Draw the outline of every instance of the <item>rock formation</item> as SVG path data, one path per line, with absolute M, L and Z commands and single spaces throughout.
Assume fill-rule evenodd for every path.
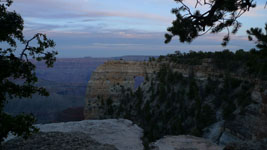
M 20 137 L 9 136 L 8 140 L 3 144 L 3 150 L 24 150 L 33 149 L 48 150 L 46 149 L 53 150 L 63 149 L 66 150 L 142 150 L 144 149 L 142 141 L 143 131 L 142 129 L 128 120 L 120 119 L 108 119 L 106 120 L 87 120 L 76 122 L 57 123 L 47 124 L 40 124 L 36 125 L 40 130 L 40 132 L 29 137 L 29 139 L 25 140 Z M 221 147 L 214 144 L 209 141 L 202 138 L 191 136 L 182 135 L 180 136 L 167 136 L 150 145 L 153 150 L 169 150 L 190 149 L 188 148 L 199 150 L 221 150 Z
M 59 132 L 47 132 L 45 133 L 42 132 L 35 134 L 28 139 L 24 140 L 20 138 L 13 139 L 4 144 L 3 150 L 58 150 L 62 149 L 67 150 L 119 150 L 116 148 L 112 145 L 105 144 L 101 144 L 92 139 L 90 136 L 85 134 L 86 133 L 76 132 L 65 133 Z
M 227 145 L 236 144 L 237 147 L 244 147 L 244 143 L 258 143 L 257 146 L 266 145 L 267 133 L 267 86 L 266 81 L 259 80 L 255 78 L 250 79 L 248 76 L 240 76 L 237 72 L 224 74 L 224 70 L 217 70 L 214 66 L 209 64 L 210 60 L 205 58 L 200 65 L 177 64 L 166 62 L 137 62 L 115 61 L 107 62 L 98 68 L 93 74 L 88 84 L 86 99 L 86 104 L 84 114 L 86 119 L 99 118 L 104 118 L 107 111 L 103 105 L 107 99 L 112 98 L 115 112 L 112 117 L 125 118 L 130 119 L 142 127 L 155 137 L 159 138 L 163 135 L 168 135 L 173 132 L 181 134 L 197 134 L 206 138 L 219 145 Z M 134 90 L 135 78 L 139 76 L 148 77 L 150 78 L 139 87 L 143 90 L 139 94 Z M 132 89 L 132 91 L 127 91 L 122 95 L 122 87 Z M 163 72 L 162 76 L 164 81 L 161 81 L 158 72 Z M 169 71 L 159 71 L 163 68 L 172 68 Z M 177 81 L 169 80 L 169 76 L 172 71 L 171 77 Z M 248 149 L 254 146 L 250 144 L 246 144 Z M 195 79 L 190 78 L 192 72 Z M 178 123 L 181 128 L 176 129 Z M 210 120 L 215 121 L 206 124 Z M 208 116 L 212 119 L 207 120 Z M 164 134 L 165 129 L 168 133 Z M 164 122 L 168 122 L 165 126 Z M 263 146 L 262 150 L 266 149 Z
M 111 97 L 115 101 L 119 91 L 117 86 L 122 86 L 128 88 L 134 89 L 135 81 L 136 77 L 145 77 L 145 76 L 153 73 L 157 68 L 155 63 L 140 62 L 130 61 L 119 60 L 115 61 L 109 61 L 98 67 L 92 74 L 90 80 L 88 84 L 86 95 L 86 104 L 84 109 L 84 113 L 85 119 L 100 119 L 103 114 L 100 107 L 101 103 Z
M 220 121 L 215 123 L 206 129 L 205 133 L 204 133 L 203 137 L 210 139 L 214 142 L 221 145 L 227 145 L 233 143 L 239 143 L 241 144 L 237 146 L 245 145 L 241 143 L 246 143 L 248 147 L 249 145 L 248 143 L 262 143 L 257 146 L 266 144 L 267 134 L 267 115 L 266 111 L 267 105 L 266 100 L 267 94 L 267 90 L 262 91 L 256 87 L 251 94 L 251 98 L 253 102 L 245 108 L 246 113 L 241 115 L 236 115 L 235 119 L 230 121 Z M 237 109 L 234 113 L 236 114 L 241 111 Z M 266 149 L 267 145 L 265 147 L 260 149 Z
M 116 106 L 117 102 L 117 99 L 121 91 L 119 87 L 134 89 L 136 82 L 136 77 L 141 77 L 145 78 L 146 76 L 150 76 L 159 70 L 160 64 L 164 64 L 164 62 L 160 63 L 155 62 L 133 61 L 116 60 L 112 60 L 106 62 L 102 65 L 97 68 L 92 74 L 87 87 L 84 114 L 85 119 L 98 119 L 103 118 L 104 115 L 101 107 L 105 101 L 109 98 L 113 99 Z M 176 72 L 182 73 L 184 76 L 188 76 L 192 70 L 194 70 L 195 76 L 200 79 L 206 79 L 209 75 L 218 76 L 221 72 L 215 72 L 213 68 L 207 64 L 211 61 L 207 59 L 208 60 L 204 60 L 202 65 L 191 66 L 189 65 L 172 65 L 172 69 Z
M 223 150 L 223 147 L 217 145 L 208 140 L 202 138 L 186 135 L 182 135 L 178 136 L 167 136 L 151 144 L 150 146 L 152 149 L 153 150 Z
M 71 141 L 69 140 L 81 139 L 84 137 L 92 137 L 87 140 L 83 139 L 80 144 L 85 144 L 86 147 L 86 141 L 90 141 L 90 143 L 101 143 L 99 144 L 94 144 L 97 146 L 101 146 L 105 147 L 104 144 L 112 145 L 119 150 L 143 150 L 143 145 L 141 139 L 143 135 L 143 130 L 139 127 L 128 120 L 120 119 L 108 119 L 106 120 L 87 120 L 76 122 L 57 123 L 47 124 L 40 124 L 35 126 L 39 128 L 41 132 L 50 133 L 48 134 L 39 134 L 39 136 L 44 136 L 43 139 L 53 136 L 54 137 L 59 137 L 65 136 L 69 139 L 65 139 L 63 143 L 62 141 L 62 146 L 66 146 L 67 149 Z M 26 145 L 32 146 L 40 144 L 33 141 L 39 141 L 41 137 L 36 136 L 37 139 L 31 138 L 28 142 L 24 142 L 25 146 Z M 55 141 L 50 141 L 50 144 L 56 145 Z M 9 136 L 8 140 L 14 138 L 14 136 Z M 50 132 L 60 132 L 58 133 L 52 133 Z M 80 133 L 82 133 L 80 137 L 79 136 Z M 72 146 L 78 146 L 77 144 Z M 76 144 L 80 142 L 77 141 Z M 96 149 L 91 149 L 94 150 Z

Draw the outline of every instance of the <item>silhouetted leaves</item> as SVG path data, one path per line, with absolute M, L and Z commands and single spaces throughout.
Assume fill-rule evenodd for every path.
M 45 96 L 49 95 L 45 88 L 35 86 L 35 84 L 38 80 L 38 79 L 35 73 L 35 65 L 31 62 L 35 59 L 37 61 L 45 61 L 48 67 L 52 67 L 56 60 L 55 55 L 58 53 L 55 51 L 46 51 L 46 49 L 55 47 L 54 41 L 47 38 L 45 34 L 38 33 L 28 40 L 25 40 L 23 34 L 24 22 L 21 16 L 14 11 L 8 11 L 7 8 L 11 6 L 13 0 L 7 0 L 4 2 L 0 2 L 0 42 L 4 44 L 10 46 L 8 47 L 0 48 L 0 116 L 0 142 L 2 142 L 9 132 L 13 133 L 14 135 L 23 136 L 24 138 L 28 137 L 32 133 L 38 131 L 33 125 L 35 118 L 31 115 L 25 115 L 11 116 L 3 112 L 3 108 L 6 102 L 7 98 L 11 99 L 15 97 L 23 98 L 24 97 L 31 97 L 35 93 Z M 17 48 L 17 43 L 25 45 L 24 49 L 20 51 Z M 19 51 L 21 55 L 17 55 Z
M 251 42 L 253 39 L 253 37 L 256 38 L 256 44 L 257 44 L 256 46 L 262 51 L 266 53 L 267 51 L 267 24 L 265 24 L 265 35 L 262 30 L 263 29 L 257 28 L 252 28 L 249 30 L 247 30 L 248 36 L 248 38 Z
M 167 29 L 168 33 L 165 34 L 165 43 L 169 43 L 174 36 L 179 36 L 180 42 L 187 42 L 189 43 L 197 37 L 207 33 L 211 30 L 211 33 L 217 33 L 227 29 L 228 33 L 224 36 L 222 44 L 224 46 L 226 46 L 230 39 L 230 27 L 233 27 L 231 33 L 235 34 L 241 26 L 241 23 L 237 20 L 241 15 L 248 11 L 252 8 L 257 7 L 253 0 L 196 0 L 196 9 L 200 5 L 204 7 L 208 7 L 209 9 L 202 13 L 198 10 L 192 12 L 191 8 L 184 3 L 184 0 L 174 0 L 179 4 L 179 8 L 173 8 L 172 13 L 176 15 L 176 20 L 172 21 L 172 26 Z

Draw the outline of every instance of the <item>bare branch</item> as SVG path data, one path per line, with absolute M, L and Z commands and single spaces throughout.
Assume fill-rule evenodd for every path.
M 23 49 L 21 54 L 20 55 L 20 59 L 23 59 L 23 56 L 25 56 L 26 49 L 27 51 L 29 49 L 29 45 L 31 41 L 32 41 L 41 34 L 39 33 L 36 34 L 36 35 L 31 38 L 31 39 L 27 41 L 24 49 Z
M 195 5 L 195 7 L 196 9 L 198 4 L 202 6 L 201 2 L 198 0 L 197 1 Z
M 227 41 L 231 34 L 236 34 L 241 25 L 241 24 L 237 19 L 242 16 L 245 12 L 249 12 L 250 8 L 254 8 L 256 5 L 253 0 L 234 0 L 230 1 L 222 0 L 195 0 L 195 8 L 205 5 L 209 7 L 209 10 L 202 12 L 199 10 L 192 11 L 182 0 L 174 0 L 180 4 L 180 8 L 176 9 L 177 10 L 172 12 L 177 16 L 177 19 L 173 22 L 173 26 L 168 28 L 167 30 L 169 33 L 164 35 L 168 39 L 164 42 L 168 43 L 174 36 L 180 36 L 180 42 L 186 42 L 190 43 L 194 39 L 209 32 L 211 30 L 212 33 L 217 33 L 227 29 L 228 32 L 223 41 Z M 229 28 L 234 27 L 233 31 L 230 34 Z
M 208 5 L 212 6 L 212 4 L 207 2 L 205 1 L 207 0 L 204 0 L 204 5 Z
M 212 28 L 211 26 L 208 30 L 198 36 L 202 36 L 208 33 Z
M 179 2 L 187 9 L 188 13 L 192 16 L 193 15 L 190 10 L 190 8 L 181 1 Z

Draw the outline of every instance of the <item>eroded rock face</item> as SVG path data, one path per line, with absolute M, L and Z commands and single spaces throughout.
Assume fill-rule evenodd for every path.
M 86 93 L 86 97 L 84 111 L 84 115 L 85 119 L 100 119 L 105 118 L 103 112 L 103 108 L 101 108 L 107 99 L 110 98 L 113 100 L 113 104 L 117 104 L 116 98 L 117 99 L 121 91 L 120 87 L 122 86 L 126 89 L 128 88 L 132 89 L 136 89 L 136 78 L 141 77 L 145 78 L 147 75 L 148 77 L 159 70 L 161 64 L 164 64 L 164 62 L 159 63 L 159 62 L 130 61 L 119 60 L 113 61 L 109 61 L 100 66 L 93 72 L 89 81 Z M 191 70 L 195 70 L 195 76 L 201 79 L 206 78 L 210 75 L 218 75 L 220 72 L 214 72 L 211 66 L 207 65 L 208 61 L 207 60 L 201 65 L 192 66 L 186 65 L 177 65 L 179 64 L 172 65 L 172 69 L 176 72 L 182 73 L 184 76 L 188 76 Z
M 263 145 L 267 145 L 266 139 L 267 139 L 267 100 L 267 95 L 266 90 L 261 90 L 267 88 L 263 85 L 256 85 L 255 89 L 251 94 L 251 98 L 253 103 L 244 108 L 245 112 L 244 114 L 240 113 L 238 109 L 233 113 L 238 113 L 233 120 L 227 121 L 220 121 L 215 123 L 209 127 L 205 129 L 203 137 L 210 139 L 211 141 L 220 145 L 234 145 L 234 147 L 243 147 L 240 149 L 246 147 L 246 149 L 251 149 L 255 147 Z M 264 147 L 260 149 L 265 149 Z
M 86 95 L 86 104 L 84 109 L 84 113 L 85 119 L 99 119 L 104 116 L 101 110 L 101 103 L 109 98 L 112 98 L 112 100 L 116 100 L 116 98 L 121 91 L 118 89 L 122 86 L 127 89 L 127 88 L 134 89 L 135 85 L 135 77 L 144 77 L 151 74 L 158 69 L 156 63 L 141 62 L 118 60 L 120 61 L 109 61 L 98 67 L 93 73 L 88 84 Z M 116 104 L 116 101 L 113 102 Z
M 199 79 L 204 80 L 211 76 L 219 76 L 222 72 L 215 70 L 209 63 L 212 61 L 209 59 L 202 60 L 202 65 L 193 65 L 195 66 L 184 64 L 168 64 L 168 62 L 156 62 L 134 61 L 114 60 L 106 62 L 102 65 L 97 68 L 92 74 L 87 87 L 85 104 L 84 111 L 84 115 L 85 119 L 101 119 L 105 118 L 104 112 L 102 107 L 105 102 L 110 97 L 113 101 L 114 105 L 118 104 L 117 99 L 121 91 L 120 87 L 135 89 L 136 85 L 135 79 L 139 77 L 143 77 L 150 76 L 159 70 L 162 64 L 166 64 L 170 65 L 174 72 L 180 73 L 184 76 L 189 76 L 193 69 L 195 76 Z
M 178 136 L 167 136 L 151 144 L 150 146 L 152 149 L 153 150 L 223 150 L 223 147 L 217 145 L 206 139 L 196 137 L 187 135 L 182 135 Z

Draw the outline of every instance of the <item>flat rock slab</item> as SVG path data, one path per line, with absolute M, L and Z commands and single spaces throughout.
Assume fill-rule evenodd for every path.
M 203 138 L 196 137 L 187 135 L 182 135 L 178 136 L 166 136 L 163 138 L 151 144 L 150 146 L 152 149 L 153 150 L 223 150 L 223 147 L 218 146 L 210 141 Z
M 122 119 L 107 119 L 105 120 L 86 120 L 74 122 L 57 123 L 45 124 L 39 124 L 35 126 L 39 128 L 40 128 L 40 132 L 61 132 L 65 133 L 72 132 L 80 132 L 85 134 L 89 136 L 94 140 L 99 143 L 104 144 L 114 145 L 118 150 L 143 150 L 143 146 L 141 138 L 143 135 L 143 129 L 142 129 L 128 120 Z
M 10 140 L 4 144 L 3 149 L 6 150 L 58 150 L 62 149 L 67 150 L 119 150 L 112 145 L 105 144 L 101 144 L 92 139 L 92 138 L 84 133 L 78 132 L 65 133 L 59 132 L 41 132 L 36 134 L 35 134 L 26 140 L 25 140 L 21 138 L 17 138 Z

